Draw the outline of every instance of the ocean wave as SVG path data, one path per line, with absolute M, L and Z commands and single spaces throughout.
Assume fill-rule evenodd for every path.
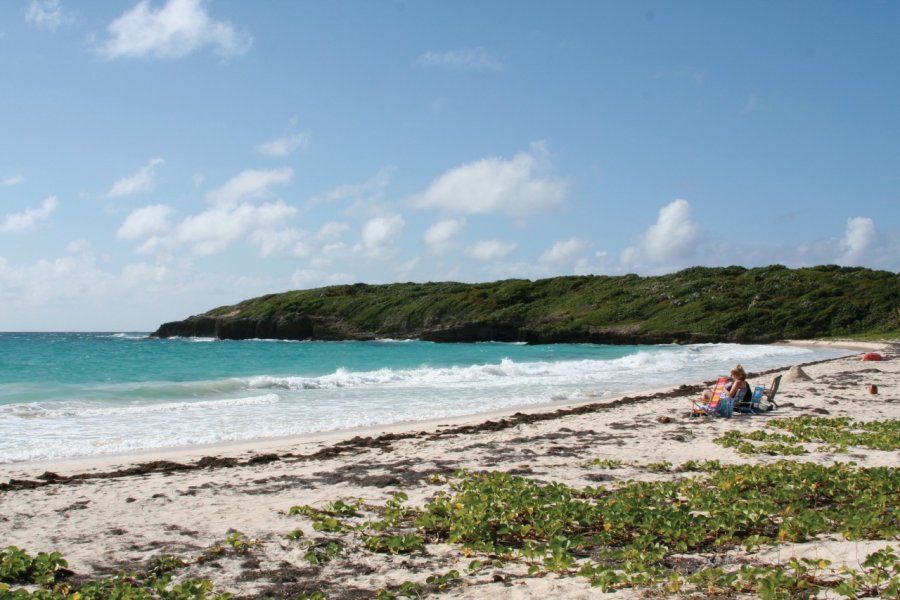
M 149 334 L 145 333 L 123 332 L 113 333 L 107 336 L 116 339 L 124 339 L 143 340 L 149 338 Z
M 556 385 L 601 384 L 608 381 L 629 381 L 638 386 L 644 381 L 656 386 L 656 381 L 683 373 L 688 377 L 710 377 L 727 370 L 737 362 L 742 362 L 750 369 L 763 369 L 809 353 L 807 349 L 790 347 L 750 346 L 734 344 L 710 344 L 704 345 L 660 347 L 613 359 L 581 359 L 561 361 L 520 361 L 504 358 L 498 362 L 465 366 L 395 369 L 385 368 L 367 371 L 356 371 L 340 368 L 329 374 L 317 376 L 285 376 L 263 375 L 246 378 L 246 385 L 251 389 L 280 389 L 294 391 L 354 388 L 403 387 L 451 387 L 473 385 L 505 385 L 512 381 L 523 384 Z
M 103 417 L 160 413 L 169 413 L 193 411 L 198 412 L 214 411 L 228 408 L 276 404 L 280 399 L 277 394 L 271 393 L 265 395 L 212 400 L 187 401 L 118 406 L 105 406 L 95 402 L 70 401 L 66 402 L 20 404 L 0 406 L 0 419 L 7 417 L 26 419 L 66 417 Z

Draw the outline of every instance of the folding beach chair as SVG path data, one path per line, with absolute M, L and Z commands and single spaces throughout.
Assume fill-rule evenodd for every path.
M 747 393 L 748 387 L 743 386 L 735 393 L 734 397 L 730 397 L 723 392 L 718 407 L 717 412 L 719 416 L 723 416 L 729 418 L 732 416 L 735 406 L 740 407 Z
M 707 416 L 715 416 L 717 413 L 722 394 L 725 390 L 725 386 L 728 380 L 728 377 L 720 377 L 713 388 L 713 392 L 708 404 L 704 404 L 692 399 L 692 415 Z
M 769 402 L 775 407 L 778 407 L 774 400 L 779 387 L 782 377 L 783 376 L 779 375 L 774 378 L 772 383 L 770 387 L 763 392 Z
M 760 404 L 765 392 L 765 386 L 759 385 L 754 388 L 752 395 L 748 398 L 744 397 L 738 405 L 739 412 L 744 413 L 757 413 L 762 412 Z

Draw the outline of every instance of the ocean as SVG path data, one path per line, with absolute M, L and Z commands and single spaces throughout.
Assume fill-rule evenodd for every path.
M 418 341 L 308 342 L 257 340 L 233 341 L 193 338 L 153 339 L 145 333 L 0 333 L 0 463 L 63 459 L 289 436 L 464 415 L 543 404 L 588 402 L 647 389 L 713 379 L 740 361 L 751 372 L 850 354 L 847 350 L 780 346 L 720 344 L 639 346 L 609 346 L 582 344 L 530 345 L 501 343 L 439 344 Z

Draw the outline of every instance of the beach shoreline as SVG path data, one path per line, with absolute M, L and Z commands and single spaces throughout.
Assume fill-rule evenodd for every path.
M 145 567 L 164 554 L 192 559 L 237 531 L 261 543 L 253 552 L 253 560 L 221 560 L 218 568 L 198 563 L 187 569 L 187 575 L 213 579 L 218 590 L 249 598 L 319 587 L 330 598 L 362 598 L 368 592 L 426 578 L 423 563 L 446 571 L 463 560 L 457 547 L 430 548 L 424 563 L 349 550 L 346 559 L 366 572 L 354 577 L 339 562 L 311 567 L 300 547 L 284 536 L 299 525 L 313 538 L 309 525 L 288 514 L 291 505 L 325 506 L 329 502 L 359 498 L 372 503 L 383 502 L 400 490 L 409 496 L 409 505 L 422 505 L 434 492 L 428 478 L 464 469 L 471 471 L 502 471 L 545 482 L 554 481 L 580 488 L 596 484 L 597 473 L 584 467 L 586 461 L 622 461 L 629 466 L 602 476 L 611 481 L 630 479 L 652 481 L 675 475 L 647 470 L 644 465 L 666 462 L 673 464 L 717 458 L 724 464 L 771 463 L 778 457 L 745 458 L 712 442 L 715 437 L 733 429 L 750 431 L 763 428 L 770 419 L 806 415 L 848 416 L 860 420 L 900 419 L 900 363 L 897 343 L 834 342 L 828 345 L 851 343 L 854 350 L 882 352 L 889 361 L 861 362 L 858 354 L 803 366 L 811 381 L 784 381 L 777 411 L 728 419 L 693 419 L 686 416 L 691 401 L 705 385 L 701 382 L 593 402 L 545 405 L 467 416 L 291 438 L 126 455 L 0 465 L 0 539 L 33 552 L 58 551 L 69 560 L 69 568 L 83 578 Z M 475 578 L 450 593 L 451 597 L 590 597 L 593 591 L 582 577 L 508 577 L 504 582 Z M 897 466 L 898 452 L 854 448 L 849 458 L 819 451 L 801 459 L 824 463 L 850 459 L 864 466 Z M 814 549 L 846 563 L 859 551 L 836 541 L 821 540 Z M 767 383 L 777 374 L 788 375 L 788 367 L 757 375 L 753 383 Z M 297 571 L 293 585 L 278 584 L 278 569 Z M 793 555 L 792 547 L 780 546 L 777 561 Z M 863 544 L 867 548 L 883 548 L 890 540 Z M 878 385 L 878 395 L 867 392 L 870 384 Z
M 626 396 L 642 397 L 671 392 L 680 386 L 690 386 L 698 382 L 681 382 L 674 386 L 662 386 L 637 390 L 631 393 L 606 397 L 601 395 L 579 401 L 564 401 L 536 403 L 467 414 L 422 420 L 400 421 L 394 423 L 363 426 L 287 436 L 200 444 L 169 448 L 141 450 L 65 458 L 0 463 L 0 479 L 21 477 L 38 470 L 60 473 L 73 473 L 121 468 L 125 465 L 143 462 L 174 461 L 195 461 L 207 456 L 237 458 L 261 453 L 267 454 L 295 446 L 333 444 L 354 437 L 369 437 L 386 434 L 396 434 L 414 430 L 475 425 L 484 421 L 503 418 L 518 413 L 543 413 L 617 401 Z M 858 352 L 883 351 L 889 347 L 889 343 L 847 340 L 784 340 L 774 345 L 846 349 Z M 782 369 L 768 369 L 764 373 L 776 372 Z M 707 385 L 713 382 L 712 378 L 703 383 Z

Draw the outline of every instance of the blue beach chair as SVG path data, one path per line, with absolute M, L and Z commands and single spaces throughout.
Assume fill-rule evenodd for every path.
M 747 387 L 743 387 L 736 392 L 734 398 L 730 397 L 726 394 L 722 395 L 720 402 L 718 406 L 717 415 L 729 418 L 732 416 L 735 406 L 740 407 L 741 403 L 742 403 L 747 391 Z
M 759 413 L 762 412 L 760 404 L 765 394 L 765 386 L 759 385 L 754 388 L 752 395 L 738 404 L 738 409 L 740 413 L 749 414 Z

